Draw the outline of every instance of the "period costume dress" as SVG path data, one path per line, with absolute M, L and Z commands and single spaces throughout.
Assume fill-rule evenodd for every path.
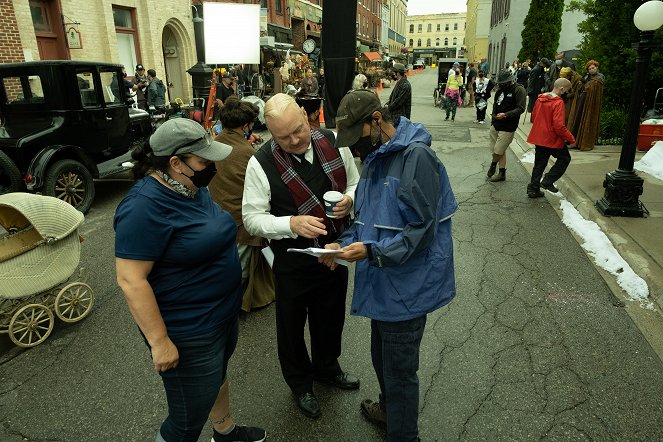
M 587 74 L 583 77 L 579 92 L 574 101 L 570 111 L 569 122 L 571 132 L 576 139 L 576 147 L 582 151 L 588 151 L 593 149 L 600 133 L 600 114 L 604 83 L 604 76 L 599 73 L 592 76 Z

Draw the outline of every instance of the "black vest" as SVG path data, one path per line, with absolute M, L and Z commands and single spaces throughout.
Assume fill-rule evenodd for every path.
M 281 177 L 271 150 L 271 143 L 267 142 L 257 151 L 255 156 L 267 177 L 271 189 L 270 213 L 275 216 L 298 216 L 298 210 L 286 186 Z M 275 258 L 273 270 L 280 273 L 292 271 L 299 273 L 307 268 L 318 270 L 321 265 L 315 257 L 297 253 L 288 253 L 287 248 L 306 248 L 314 246 L 313 240 L 301 237 L 293 239 L 270 240 L 270 246 L 275 254 Z M 303 181 L 321 201 L 324 193 L 331 190 L 331 182 L 322 167 L 314 150 L 313 162 L 308 172 L 304 173 L 304 167 L 296 158 L 292 159 L 293 167 Z M 327 236 L 320 236 L 318 240 L 319 248 L 334 241 L 338 236 L 329 231 Z

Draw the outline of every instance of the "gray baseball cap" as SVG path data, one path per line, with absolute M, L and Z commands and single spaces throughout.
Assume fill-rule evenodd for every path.
M 362 135 L 364 122 L 373 112 L 381 109 L 382 107 L 379 97 L 370 90 L 360 89 L 351 91 L 344 96 L 339 105 L 335 121 L 337 126 L 336 147 L 352 146 L 357 142 Z
M 157 128 L 155 132 L 151 135 L 149 143 L 155 156 L 170 156 L 189 153 L 211 161 L 220 161 L 226 158 L 232 152 L 232 146 L 215 141 L 212 134 L 204 129 L 200 124 L 192 120 L 184 118 L 175 118 L 167 121 Z

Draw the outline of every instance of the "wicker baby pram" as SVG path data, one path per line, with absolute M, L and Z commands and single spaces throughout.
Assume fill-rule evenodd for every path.
M 80 268 L 76 278 L 70 281 L 80 264 L 80 240 L 78 229 L 85 217 L 69 204 L 56 198 L 24 193 L 9 193 L 0 196 L 0 333 L 8 333 L 11 340 L 17 345 L 23 347 L 33 347 L 47 339 L 54 326 L 54 312 L 61 321 L 69 323 L 79 321 L 88 315 L 93 305 L 94 296 L 91 287 L 80 280 L 85 272 Z

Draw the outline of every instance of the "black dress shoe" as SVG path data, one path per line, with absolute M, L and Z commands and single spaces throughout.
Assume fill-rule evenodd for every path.
M 321 412 L 318 401 L 314 394 L 312 392 L 308 392 L 301 395 L 297 397 L 297 404 L 300 409 L 304 415 L 310 418 L 318 418 L 321 414 Z
M 359 389 L 360 385 L 360 380 L 346 372 L 342 372 L 335 376 L 328 376 L 322 377 L 314 376 L 315 381 L 336 387 L 336 388 L 348 390 Z

